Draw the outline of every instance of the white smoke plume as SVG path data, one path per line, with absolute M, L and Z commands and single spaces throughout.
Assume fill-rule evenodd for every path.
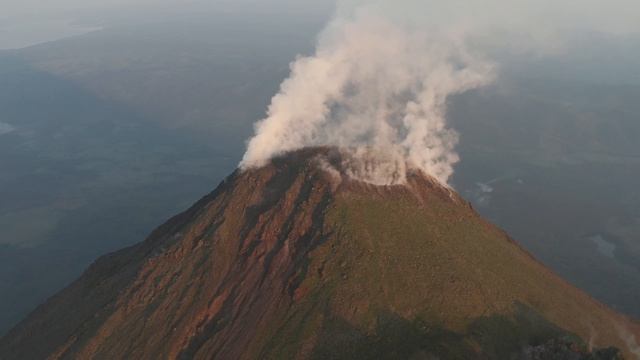
M 361 13 L 349 20 L 338 19 L 325 32 L 314 56 L 300 58 L 291 65 L 291 76 L 282 84 L 280 93 L 273 98 L 267 117 L 256 125 L 256 136 L 250 141 L 241 166 L 245 168 L 263 165 L 274 155 L 308 146 L 328 145 L 356 149 L 356 153 L 362 153 L 364 147 L 385 155 L 381 166 L 362 167 L 354 176 L 373 183 L 384 184 L 402 182 L 404 177 L 384 169 L 404 166 L 404 162 L 422 169 L 445 184 L 451 175 L 458 157 L 454 150 L 458 140 L 456 132 L 447 128 L 445 119 L 446 101 L 449 96 L 488 83 L 492 77 L 492 68 L 489 63 L 470 54 L 457 37 L 414 32 L 371 14 Z
M 530 20 L 527 15 L 544 13 L 534 2 L 521 0 L 513 4 L 490 0 L 483 6 L 471 1 L 426 1 L 416 7 L 417 1 L 407 0 L 398 2 L 381 1 L 367 5 L 355 5 L 361 1 L 343 2 L 353 5 L 344 7 L 320 37 L 315 54 L 308 57 L 301 57 L 291 64 L 291 76 L 283 82 L 279 93 L 273 98 L 266 117 L 255 125 L 255 136 L 248 142 L 248 148 L 240 165 L 244 169 L 264 165 L 273 156 L 308 146 L 336 146 L 365 156 L 360 163 L 352 163 L 352 177 L 377 184 L 395 184 L 404 182 L 404 167 L 420 168 L 446 185 L 453 172 L 453 166 L 459 159 L 455 149 L 458 139 L 457 133 L 446 125 L 447 100 L 450 96 L 491 83 L 495 76 L 495 65 L 478 51 L 478 43 L 491 48 L 500 39 L 511 43 L 506 47 L 540 47 L 538 43 L 552 37 L 549 25 L 533 31 L 536 15 Z M 485 34 L 503 34 L 486 42 Z M 516 35 L 502 32 L 505 28 L 511 29 Z M 418 15 L 407 14 L 413 8 Z M 527 43 L 516 39 L 531 39 Z M 502 22 L 503 28 L 493 26 Z

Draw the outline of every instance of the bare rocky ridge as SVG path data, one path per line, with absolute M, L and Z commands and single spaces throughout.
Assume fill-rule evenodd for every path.
M 100 258 L 76 281 L 37 309 L 0 341 L 0 359 L 78 358 L 135 359 L 176 358 L 180 359 L 385 358 L 449 358 L 456 359 L 532 358 L 547 351 L 564 351 L 594 359 L 639 356 L 640 327 L 566 283 L 526 253 L 503 232 L 480 218 L 460 196 L 419 172 L 408 172 L 406 185 L 376 186 L 348 179 L 341 174 L 342 155 L 336 149 L 304 149 L 278 158 L 263 168 L 234 173 L 189 210 L 163 224 L 142 243 Z

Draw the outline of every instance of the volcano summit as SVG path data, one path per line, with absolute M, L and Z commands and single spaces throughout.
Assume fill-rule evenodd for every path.
M 403 185 L 379 186 L 350 179 L 344 167 L 345 155 L 334 148 L 313 148 L 293 152 L 277 158 L 264 167 L 236 172 L 190 209 L 160 226 L 143 243 L 100 258 L 75 282 L 42 305 L 0 341 L 0 359 L 64 359 L 68 358 L 141 359 L 177 358 L 182 359 L 434 359 L 609 359 L 638 357 L 639 326 L 575 289 L 535 260 L 502 231 L 479 217 L 465 200 L 420 171 L 408 171 Z

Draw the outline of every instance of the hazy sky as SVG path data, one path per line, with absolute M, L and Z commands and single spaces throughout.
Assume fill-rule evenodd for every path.
M 18 48 L 53 40 L 121 23 L 162 21 L 179 14 L 197 14 L 210 13 L 214 22 L 216 14 L 235 12 L 252 12 L 267 13 L 271 16 L 282 14 L 317 14 L 326 16 L 333 11 L 335 1 L 331 0 L 312 0 L 308 1 L 286 0 L 116 0 L 52 0 L 48 1 L 36 0 L 0 0 L 0 49 Z
M 552 30 L 560 29 L 574 31 L 602 31 L 615 33 L 636 32 L 640 30 L 640 2 L 632 0 L 508 0 L 337 0 L 343 12 L 348 12 L 364 4 L 374 4 L 388 16 L 398 18 L 402 21 L 438 26 L 444 23 L 455 24 L 459 27 L 492 28 L 497 31 L 506 30 L 526 33 L 539 40 L 549 41 L 556 35 Z M 333 6 L 335 0 L 128 0 L 49 0 L 0 0 L 0 48 L 14 48 L 84 32 L 122 18 L 132 21 L 150 21 L 173 14 L 189 12 L 198 13 L 206 12 L 221 13 L 232 11 L 244 11 L 267 12 L 274 16 L 279 13 L 313 13 L 326 14 Z
M 512 25 L 526 25 L 530 27 L 542 27 L 549 24 L 556 26 L 577 27 L 589 27 L 611 31 L 640 30 L 640 2 L 632 0 L 469 0 L 341 0 L 340 5 L 343 10 L 353 9 L 363 5 L 374 5 L 383 9 L 387 15 L 398 16 L 405 20 L 410 19 L 440 23 L 453 21 L 461 23 Z

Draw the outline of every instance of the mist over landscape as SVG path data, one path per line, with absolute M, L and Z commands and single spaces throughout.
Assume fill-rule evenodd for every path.
M 293 1 L 185 2 L 107 1 L 97 5 L 65 0 L 56 5 L 0 0 L 0 73 L 0 295 L 0 334 L 4 334 L 35 308 L 77 278 L 97 257 L 143 241 L 154 228 L 199 200 L 241 164 L 248 168 L 264 166 L 275 156 L 306 147 L 325 145 L 382 149 L 398 165 L 417 168 L 447 184 L 530 253 L 569 282 L 619 312 L 640 320 L 640 143 L 640 7 L 632 1 L 614 1 L 605 6 L 596 1 L 573 2 L 489 1 L 483 6 L 457 2 L 319 1 L 303 5 Z M 368 173 L 363 179 L 373 184 L 395 184 L 403 181 L 374 178 Z

